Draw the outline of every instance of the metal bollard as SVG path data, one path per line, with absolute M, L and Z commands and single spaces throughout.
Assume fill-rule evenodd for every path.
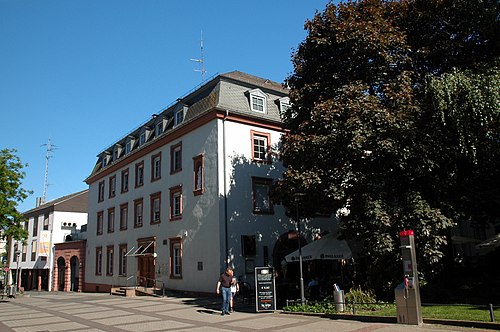
M 493 304 L 489 304 L 490 320 L 491 322 L 495 322 L 494 311 Z

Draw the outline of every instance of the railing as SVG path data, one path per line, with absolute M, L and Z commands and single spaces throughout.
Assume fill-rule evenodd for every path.
M 165 295 L 166 289 L 163 281 L 161 280 L 150 278 L 135 275 L 131 275 L 126 277 L 126 287 L 133 287 L 137 290 L 142 289 L 146 294 L 148 291 L 148 289 L 152 289 L 155 295 L 159 295 L 154 291 L 160 289 L 161 289 L 163 298 Z M 111 287 L 112 288 L 116 287 L 113 284 Z
M 255 296 L 255 293 L 251 286 L 248 282 L 244 281 L 238 281 L 239 291 L 239 297 L 241 297 L 243 302 L 249 301 L 247 302 L 250 303 Z
M 162 294 L 163 298 L 165 295 L 165 291 L 164 282 L 160 280 L 156 279 L 139 276 L 139 277 L 136 278 L 136 289 L 139 289 L 139 286 L 143 288 L 146 293 L 148 288 L 149 289 L 153 289 L 153 292 L 158 289 L 162 289 Z
M 361 308 L 363 310 L 362 306 L 371 306 L 375 305 L 380 306 L 384 305 L 387 306 L 392 306 L 396 303 L 382 302 L 357 302 L 345 300 L 343 301 L 328 301 L 336 305 L 341 305 L 345 308 L 352 312 L 353 316 L 357 314 L 357 310 Z M 489 314 L 490 322 L 495 322 L 495 317 L 494 312 L 495 308 L 499 308 L 500 306 L 494 306 L 493 304 L 481 305 L 467 304 L 466 306 L 475 308 L 479 310 L 488 310 Z M 421 306 L 463 306 L 466 304 L 445 304 L 426 303 L 422 303 Z M 286 306 L 301 305 L 301 299 L 293 300 L 286 299 Z M 321 301 L 312 301 L 305 299 L 305 305 L 312 305 L 315 303 L 321 303 Z

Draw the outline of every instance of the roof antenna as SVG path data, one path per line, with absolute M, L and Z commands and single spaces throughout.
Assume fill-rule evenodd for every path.
M 201 72 L 202 82 L 202 84 L 205 80 L 205 74 L 207 71 L 205 70 L 204 63 L 204 51 L 203 38 L 203 34 L 201 30 L 200 48 L 201 52 L 201 58 L 197 59 L 196 58 L 192 58 L 189 60 L 194 61 L 200 63 L 201 67 L 201 69 L 196 69 L 193 71 L 200 72 Z
M 48 172 L 49 160 L 52 156 L 52 152 L 58 147 L 51 143 L 51 140 L 49 139 L 47 144 L 40 145 L 42 146 L 46 146 L 45 166 L 44 185 L 44 189 L 42 197 L 37 199 L 37 206 L 41 205 L 46 203 L 46 198 L 48 183 Z

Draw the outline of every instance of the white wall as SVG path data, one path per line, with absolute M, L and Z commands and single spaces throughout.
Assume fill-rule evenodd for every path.
M 217 133 L 214 121 L 167 144 L 132 162 L 105 178 L 105 200 L 101 203 L 97 202 L 98 184 L 102 179 L 91 184 L 89 194 L 89 216 L 86 267 L 86 282 L 115 285 L 131 285 L 133 279 L 127 282 L 124 277 L 118 276 L 118 246 L 126 243 L 128 249 L 137 248 L 137 239 L 156 236 L 156 250 L 157 256 L 155 262 L 156 278 L 163 281 L 169 289 L 200 291 L 213 291 L 219 272 L 219 209 L 220 199 L 217 187 L 217 174 L 214 170 L 217 166 Z M 182 279 L 170 279 L 170 255 L 168 238 L 182 237 L 182 250 L 183 264 Z M 181 220 L 169 221 L 170 196 L 170 188 L 182 184 L 183 215 Z M 204 155 L 204 195 L 194 196 L 193 156 Z M 170 147 L 182 141 L 182 172 L 170 174 Z M 150 225 L 150 195 L 161 191 L 161 224 Z M 162 167 L 160 180 L 151 182 L 151 156 L 161 152 Z M 139 228 L 133 227 L 134 209 L 134 200 L 143 197 L 143 226 Z M 106 258 L 106 249 L 107 245 L 115 245 L 114 263 L 115 269 L 113 276 L 105 276 Z M 128 230 L 119 231 L 119 205 L 128 202 Z M 144 186 L 135 189 L 135 164 L 144 160 Z M 95 248 L 100 246 L 103 250 L 103 275 L 95 276 Z M 115 206 L 115 232 L 107 234 L 107 209 Z M 121 170 L 129 167 L 129 192 L 121 195 Z M 117 183 L 116 198 L 108 199 L 109 176 L 116 175 Z M 129 257 L 127 261 L 127 275 L 137 275 L 137 257 Z M 103 235 L 96 236 L 96 219 L 98 211 L 104 211 Z M 198 262 L 202 262 L 203 270 L 198 272 Z
M 253 275 L 245 275 L 245 259 L 241 254 L 241 235 L 255 235 L 257 242 L 257 254 L 255 258 L 255 266 L 264 266 L 264 246 L 268 251 L 269 264 L 273 266 L 273 249 L 279 236 L 290 231 L 296 230 L 296 223 L 285 215 L 284 206 L 274 204 L 274 214 L 253 214 L 252 197 L 252 176 L 275 179 L 283 176 L 284 168 L 280 162 L 276 160 L 271 164 L 256 163 L 252 161 L 252 151 L 251 130 L 266 134 L 270 134 L 272 146 L 278 145 L 281 136 L 281 132 L 251 125 L 231 122 L 226 122 L 226 146 L 227 158 L 228 204 L 229 217 L 228 228 L 228 240 L 231 262 L 235 269 L 235 275 L 240 275 L 253 284 Z M 313 233 L 328 230 L 335 233 L 339 224 L 335 218 L 317 218 L 309 223 L 307 227 L 302 226 L 304 236 L 308 241 L 312 241 Z

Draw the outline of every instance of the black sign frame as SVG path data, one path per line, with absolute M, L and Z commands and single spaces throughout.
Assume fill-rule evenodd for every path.
M 275 278 L 274 267 L 255 267 L 255 273 L 256 311 L 276 311 L 276 297 Z

